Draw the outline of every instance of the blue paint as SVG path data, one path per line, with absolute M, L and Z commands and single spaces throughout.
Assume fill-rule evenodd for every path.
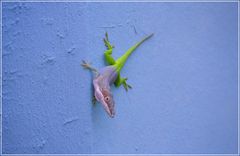
M 237 3 L 3 3 L 3 153 L 237 153 L 237 8 Z M 131 46 L 148 34 L 154 32 L 155 36 L 141 45 L 129 59 L 121 74 L 128 77 L 133 89 L 126 93 L 123 87 L 119 89 L 112 88 L 116 104 L 116 116 L 113 120 L 107 116 L 102 107 L 98 103 L 94 108 L 91 104 L 91 74 L 81 68 L 80 63 L 82 59 L 90 61 L 98 68 L 104 67 L 103 54 L 105 48 L 102 41 L 105 31 L 109 32 L 110 41 L 115 44 L 114 56 L 119 57 Z

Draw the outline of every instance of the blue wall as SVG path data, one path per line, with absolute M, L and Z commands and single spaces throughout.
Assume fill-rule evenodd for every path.
M 3 126 L 3 153 L 237 153 L 237 18 L 237 3 L 3 3 Z M 91 74 L 81 68 L 80 63 L 82 59 L 90 61 L 98 68 L 104 67 L 103 53 L 105 49 L 102 39 L 106 30 L 108 31 L 110 40 L 115 44 L 114 57 L 121 56 L 127 49 L 147 34 L 154 33 L 154 37 L 146 42 L 130 57 L 121 74 L 128 77 L 133 89 L 126 93 L 122 86 L 120 89 L 112 88 L 116 104 L 116 116 L 113 120 L 107 116 L 101 105 L 91 106 Z

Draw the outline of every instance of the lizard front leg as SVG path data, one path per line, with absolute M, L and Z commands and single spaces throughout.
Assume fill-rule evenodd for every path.
M 94 94 L 92 97 L 92 104 L 95 105 L 97 101 L 97 100 Z
M 91 71 L 96 75 L 98 75 L 98 72 L 96 68 L 92 67 L 90 63 L 85 62 L 87 61 L 82 60 L 82 64 L 81 65 L 82 67 Z
M 90 63 L 85 62 L 87 61 L 82 60 L 82 64 L 81 64 L 83 68 L 87 69 L 91 71 L 95 74 L 95 76 L 99 74 L 97 70 L 98 69 L 96 69 L 90 65 Z M 94 93 L 94 89 L 92 85 L 92 103 L 95 105 L 97 101 L 95 96 Z
M 128 78 L 123 78 L 119 75 L 121 74 L 119 73 L 116 80 L 115 79 L 114 85 L 117 87 L 121 86 L 122 84 L 123 86 L 124 87 L 127 92 L 129 90 L 127 89 L 132 89 L 132 87 L 128 84 L 126 83 L 128 82 L 126 82 Z

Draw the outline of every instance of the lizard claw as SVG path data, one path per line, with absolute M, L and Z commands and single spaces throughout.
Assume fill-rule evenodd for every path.
M 91 67 L 90 63 L 88 63 L 84 60 L 82 60 L 82 62 L 81 66 L 82 66 L 87 69 L 89 69 L 89 67 Z
M 128 84 L 126 83 L 128 82 L 126 82 L 128 78 L 124 78 L 123 81 L 123 85 L 126 91 L 128 91 L 128 89 L 132 89 L 132 86 Z
M 95 69 L 95 68 L 90 65 L 92 64 L 85 62 L 87 61 L 82 60 L 82 64 L 81 65 L 82 67 L 91 71 L 95 73 L 98 73 L 97 69 Z
M 95 105 L 97 101 L 96 97 L 93 95 L 92 100 L 93 105 Z
M 108 33 L 106 31 L 105 36 L 107 41 L 109 41 L 108 38 Z
M 103 38 L 104 43 L 107 49 L 113 49 L 114 47 L 114 45 L 111 45 L 108 38 L 108 33 L 106 31 L 105 36 L 105 38 Z

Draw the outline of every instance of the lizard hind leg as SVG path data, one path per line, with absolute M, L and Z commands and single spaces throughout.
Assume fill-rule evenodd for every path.
M 115 60 L 112 56 L 112 53 L 114 46 L 110 44 L 108 37 L 108 35 L 106 31 L 105 38 L 103 39 L 105 44 L 105 45 L 107 49 L 104 53 L 105 59 L 108 65 L 114 65 L 115 64 Z
M 128 89 L 132 89 L 132 86 L 130 85 L 126 82 L 127 80 L 127 78 L 122 78 L 124 79 L 122 83 L 126 91 L 128 91 Z
M 115 48 L 114 47 L 114 45 L 111 45 L 109 40 L 108 37 L 108 33 L 106 32 L 105 34 L 105 38 L 103 40 L 105 45 L 108 50 L 111 49 Z
M 120 74 L 119 74 L 115 82 L 114 83 L 115 86 L 118 87 L 122 85 L 123 85 L 124 89 L 127 91 L 129 90 L 127 89 L 132 89 L 132 86 L 127 83 L 127 79 L 129 78 L 124 78 L 120 77 Z
M 115 64 L 115 60 L 112 56 L 112 49 L 108 49 L 110 50 L 106 50 L 104 53 L 105 59 L 108 65 L 114 65 Z

